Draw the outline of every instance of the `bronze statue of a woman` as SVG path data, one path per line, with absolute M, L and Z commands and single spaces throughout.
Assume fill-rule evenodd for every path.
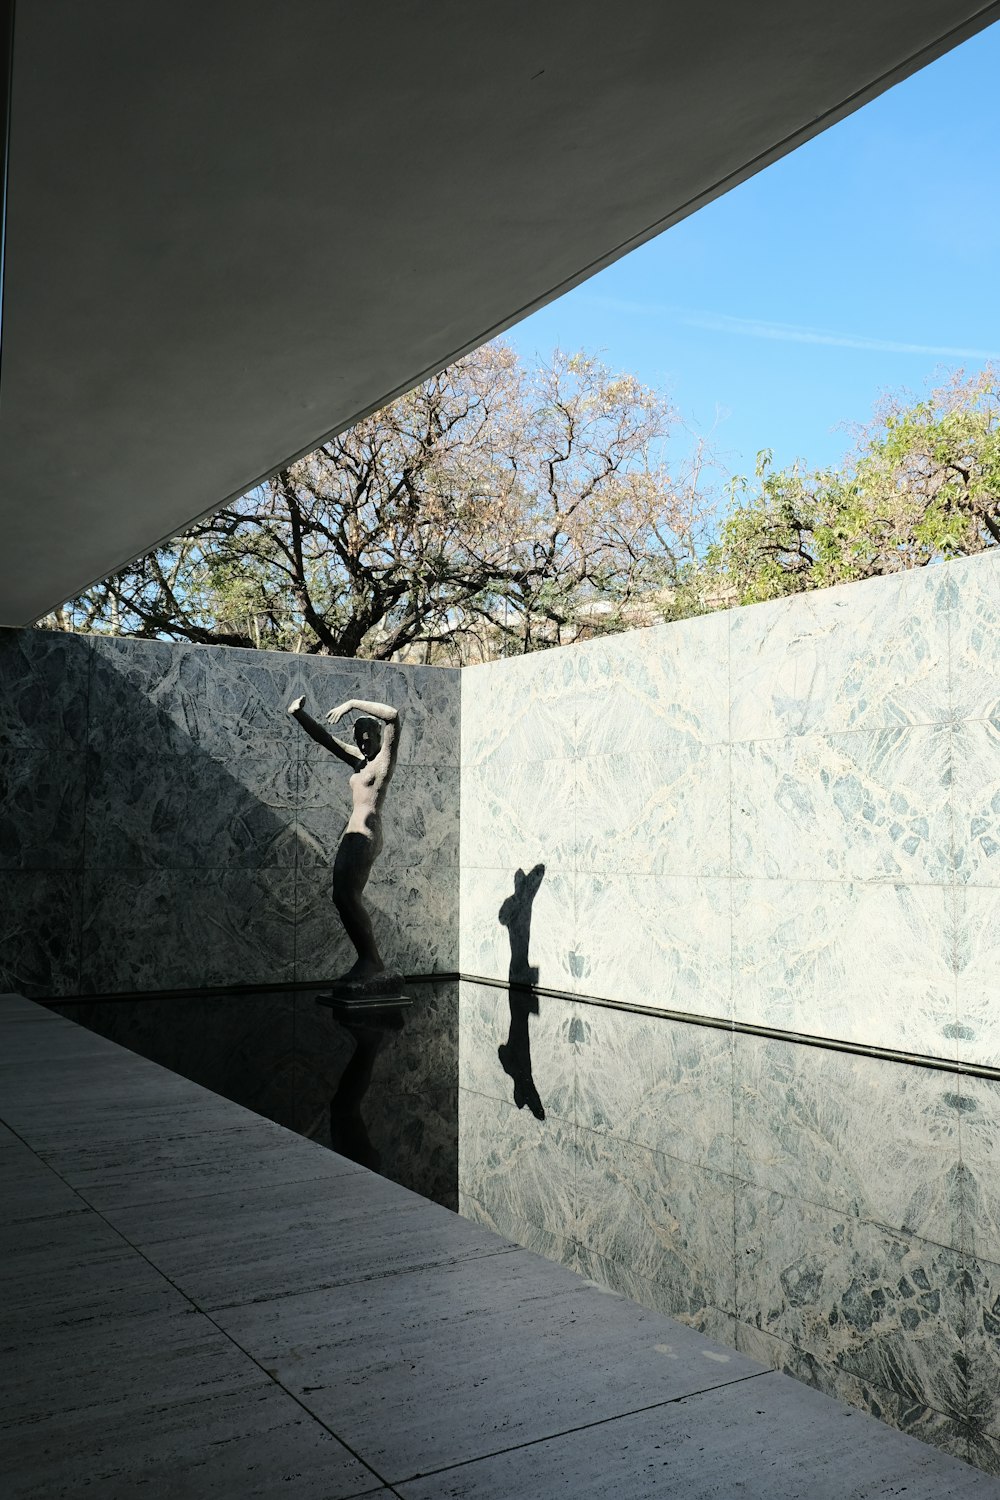
M 338 844 L 333 871 L 333 899 L 346 931 L 357 952 L 357 961 L 337 983 L 361 989 L 387 978 L 362 894 L 382 845 L 381 810 L 385 792 L 395 768 L 401 719 L 397 709 L 382 703 L 351 699 L 329 712 L 327 722 L 335 725 L 349 711 L 363 715 L 354 724 L 355 747 L 331 735 L 304 710 L 305 697 L 298 697 L 287 710 L 316 742 L 351 766 L 352 812 Z

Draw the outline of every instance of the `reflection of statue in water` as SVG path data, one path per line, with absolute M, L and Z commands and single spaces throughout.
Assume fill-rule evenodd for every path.
M 539 1014 L 538 996 L 530 989 L 538 982 L 538 969 L 530 965 L 528 959 L 532 905 L 545 872 L 545 864 L 537 864 L 526 876 L 522 868 L 515 871 L 514 893 L 505 900 L 499 911 L 499 922 L 508 929 L 510 952 L 508 995 L 510 1024 L 507 1042 L 498 1046 L 498 1056 L 504 1070 L 513 1079 L 514 1101 L 519 1109 L 526 1104 L 537 1119 L 544 1120 L 545 1112 L 532 1077 L 528 1023 L 529 1014 Z
M 396 764 L 400 718 L 398 711 L 386 704 L 351 699 L 327 714 L 328 723 L 335 724 L 348 712 L 361 713 L 354 726 L 355 747 L 332 736 L 303 709 L 304 696 L 290 704 L 288 711 L 315 741 L 351 767 L 352 811 L 337 848 L 333 871 L 333 899 L 345 929 L 357 952 L 357 961 L 338 982 L 360 989 L 389 981 L 398 982 L 399 976 L 388 976 L 378 950 L 370 917 L 361 897 L 375 861 L 382 847 L 381 806 Z
M 400 1010 L 386 1010 L 376 1018 L 357 1019 L 340 1016 L 341 1021 L 355 1041 L 355 1050 L 344 1070 L 330 1103 L 330 1143 L 333 1150 L 376 1172 L 381 1171 L 381 1153 L 372 1142 L 362 1111 L 377 1057 L 389 1033 L 400 1030 L 404 1024 Z

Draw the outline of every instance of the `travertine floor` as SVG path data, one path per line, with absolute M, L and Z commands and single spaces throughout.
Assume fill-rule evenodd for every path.
M 812 1500 L 905 1495 L 910 1500 L 998 1496 L 995 1481 L 852 1410 L 577 1277 L 25 1000 L 0 999 L 0 1301 L 3 1311 L 0 1425 L 0 1488 L 6 1499 L 84 1494 L 103 1497 L 292 1497 L 296 1500 L 398 1495 L 410 1500 L 572 1496 L 576 1500 L 670 1495 Z

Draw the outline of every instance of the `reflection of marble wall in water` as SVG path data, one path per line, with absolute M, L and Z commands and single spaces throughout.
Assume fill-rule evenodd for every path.
M 457 968 L 459 673 L 449 670 L 36 631 L 1 631 L 0 641 L 0 982 L 32 996 L 320 979 L 343 970 L 350 950 L 331 905 L 331 861 L 350 806 L 346 769 L 298 733 L 284 710 L 301 691 L 315 710 L 325 709 L 360 690 L 398 705 L 404 716 L 399 762 L 384 816 L 386 850 L 368 889 L 389 963 L 410 973 Z
M 1000 1290 L 1000 1192 L 996 1189 L 995 1154 L 1000 1132 L 1000 1082 L 543 995 L 532 1023 L 532 1072 L 547 1113 L 543 1125 L 515 1106 L 495 1048 L 507 1025 L 506 990 L 463 982 L 460 1015 L 460 1211 L 620 1292 L 799 1376 L 987 1468 L 1000 1469 L 1000 1374 L 994 1305 Z
M 995 1188 L 1000 1080 L 958 1073 L 957 1065 L 1000 1067 L 1000 560 L 987 556 L 465 671 L 462 719 L 462 972 L 505 981 L 510 948 L 498 915 L 517 867 L 546 864 L 534 907 L 529 954 L 542 986 L 616 1002 L 620 1010 L 544 995 L 529 1022 L 533 1076 L 547 1113 L 543 1123 L 516 1109 L 496 1051 L 509 1023 L 504 989 L 464 988 L 460 1032 L 460 1189 L 463 1211 L 607 1284 L 693 1323 L 988 1468 L 1000 1471 L 1000 1199 Z M 933 1057 L 934 1069 L 736 1032 L 733 1022 Z M 704 1016 L 718 1029 L 627 1008 Z

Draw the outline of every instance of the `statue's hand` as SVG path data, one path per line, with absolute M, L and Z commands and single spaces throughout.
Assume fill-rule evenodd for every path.
M 338 723 L 349 710 L 350 704 L 343 703 L 329 712 L 326 716 L 327 723 L 334 724 Z
M 294 700 L 288 707 L 287 711 L 289 715 L 293 715 L 303 708 L 305 701 L 305 694 Z

